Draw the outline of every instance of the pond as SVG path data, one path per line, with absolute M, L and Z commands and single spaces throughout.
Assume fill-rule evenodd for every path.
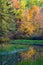
M 4 54 L 2 55 L 0 54 L 0 63 L 2 63 L 0 65 L 43 65 L 43 46 L 38 46 L 38 45 L 36 45 L 34 46 L 34 45 L 18 45 L 18 44 L 11 44 L 11 46 L 9 46 L 9 44 L 8 45 L 5 45 L 4 50 L 3 50 L 3 53 L 4 51 L 7 51 L 7 54 Z M 16 53 L 12 53 L 12 51 Z M 10 54 L 8 54 L 9 52 L 11 52 Z M 15 52 L 15 50 L 17 51 Z M 5 49 L 7 49 L 5 50 Z M 20 47 L 19 47 L 20 46 Z M 14 48 L 13 48 L 14 47 Z M 14 51 L 13 50 L 14 50 Z M 19 51 L 18 51 L 19 50 Z
M 0 52 L 9 52 L 20 49 L 28 48 L 28 45 L 16 44 L 4 44 L 0 45 Z

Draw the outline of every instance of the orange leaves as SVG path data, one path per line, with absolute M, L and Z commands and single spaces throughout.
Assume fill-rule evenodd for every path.
M 21 14 L 23 18 L 24 18 L 28 21 L 32 20 L 35 16 L 37 17 L 40 13 L 40 8 L 37 6 L 36 5 L 32 6 L 33 7 L 29 10 L 26 10 L 26 9 L 21 13 L 23 14 Z
M 40 8 L 38 6 L 34 5 L 30 10 L 29 12 L 30 20 L 34 17 L 32 16 L 35 16 L 39 14 Z
M 22 15 L 22 19 L 26 20 L 24 21 L 29 21 L 29 10 L 24 10 L 21 15 Z
M 25 32 L 25 33 L 30 35 L 34 33 L 33 31 L 35 30 L 35 26 L 31 24 L 33 23 L 29 22 L 24 22 L 26 21 L 22 22 L 19 28 L 19 29 L 21 32 Z
M 29 10 L 28 9 L 18 9 L 18 8 L 20 8 L 20 3 L 19 0 L 13 0 L 13 4 L 14 4 L 14 6 L 16 9 L 18 9 L 16 13 L 16 15 L 18 13 L 19 16 L 17 17 L 18 20 L 16 22 L 17 22 L 17 24 L 19 24 L 18 26 L 18 29 L 20 32 L 28 34 L 28 35 L 32 35 L 36 33 L 35 31 L 36 31 L 36 29 L 39 26 L 39 24 L 36 24 L 37 19 L 38 18 L 40 13 L 39 12 L 40 11 L 40 8 L 37 6 L 36 5 L 32 6 L 32 8 Z M 21 21 L 19 21 L 19 17 Z M 39 22 L 38 23 L 39 23 Z M 20 24 L 19 23 L 20 23 Z
M 12 0 L 13 4 L 16 9 L 20 8 L 20 4 L 19 0 Z
M 32 7 L 30 10 L 25 10 L 27 9 L 23 10 L 23 11 L 21 15 L 21 24 L 19 26 L 19 30 L 23 33 L 25 33 L 31 35 L 36 33 L 38 31 L 35 31 L 40 29 L 38 29 L 40 25 L 38 21 L 40 20 L 37 21 L 37 18 L 39 18 L 40 10 L 41 9 L 37 6 L 35 5 L 33 6 Z
M 30 8 L 30 12 L 29 10 L 24 10 L 21 15 L 22 16 L 21 20 L 22 18 L 21 23 L 19 27 L 19 30 L 24 33 L 31 35 L 35 33 L 34 30 L 35 32 L 37 27 L 35 26 L 37 26 L 36 23 L 34 26 L 33 22 L 35 23 L 37 21 L 34 22 L 33 20 L 34 18 L 33 19 L 34 13 L 35 11 L 35 16 L 39 14 L 39 7 L 35 6 L 33 6 L 31 10 Z M 31 22 L 31 20 L 32 20 L 32 21 Z

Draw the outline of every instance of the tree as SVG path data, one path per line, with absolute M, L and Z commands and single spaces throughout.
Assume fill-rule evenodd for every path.
M 1 34 L 0 32 L 1 36 L 1 40 L 6 41 L 8 41 L 10 36 L 12 35 L 9 35 L 9 32 L 13 31 L 15 33 L 16 28 L 15 27 L 15 22 L 14 17 L 15 15 L 14 10 L 12 5 L 12 1 L 10 0 L 0 0 L 0 25 L 1 23 L 0 28 Z
M 40 22 L 39 24 L 40 16 L 40 5 L 43 6 L 41 4 L 43 1 L 41 0 L 42 1 L 38 0 L 40 1 L 36 0 L 11 0 L 13 1 L 9 0 L 1 0 L 0 3 L 0 25 L 1 23 L 0 28 L 1 34 L 0 32 L 2 40 L 6 40 L 5 39 L 9 40 L 13 35 L 14 33 L 15 37 L 17 32 L 18 34 L 18 30 L 20 33 L 21 31 L 23 35 L 24 33 L 28 35 L 32 35 L 36 33 L 38 30 L 39 32 Z M 27 25 L 27 26 L 26 27 L 26 25 Z

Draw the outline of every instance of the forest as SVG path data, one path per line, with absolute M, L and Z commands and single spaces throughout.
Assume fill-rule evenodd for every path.
M 0 0 L 0 65 L 43 65 L 43 0 Z
M 0 40 L 4 41 L 8 40 L 6 41 L 13 39 L 43 39 L 43 0 L 0 0 Z

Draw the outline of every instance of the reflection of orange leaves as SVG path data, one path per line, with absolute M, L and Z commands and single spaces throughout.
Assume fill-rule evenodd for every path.
M 20 4 L 19 0 L 12 0 L 13 4 L 16 9 L 20 8 Z
M 28 51 L 28 56 L 29 58 L 33 56 L 34 54 L 35 56 L 36 50 L 35 49 L 31 47 L 29 53 Z
M 36 54 L 36 50 L 32 47 L 31 46 L 30 50 L 26 51 L 28 52 L 21 53 L 21 55 L 24 59 L 28 59 L 32 57 L 32 56 Z

